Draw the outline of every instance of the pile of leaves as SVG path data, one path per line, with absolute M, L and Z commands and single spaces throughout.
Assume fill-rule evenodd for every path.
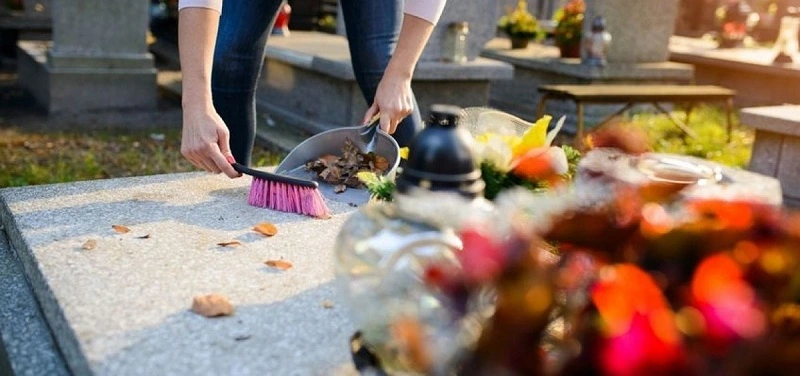
M 373 173 L 379 176 L 383 175 L 389 170 L 389 162 L 385 157 L 378 155 L 374 152 L 366 153 L 361 152 L 350 139 L 347 139 L 343 148 L 341 156 L 331 155 L 324 155 L 314 160 L 309 161 L 305 164 L 305 168 L 317 174 L 320 179 L 334 186 L 334 192 L 339 193 L 343 192 L 348 188 L 365 188 L 364 184 L 358 176 L 358 172 L 368 172 Z

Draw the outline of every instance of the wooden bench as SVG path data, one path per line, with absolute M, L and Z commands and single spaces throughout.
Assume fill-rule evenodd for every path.
M 544 115 L 547 101 L 552 99 L 569 100 L 573 101 L 577 107 L 577 139 L 582 141 L 584 128 L 584 104 L 626 104 L 623 108 L 605 118 L 596 125 L 600 126 L 627 111 L 636 104 L 647 103 L 651 104 L 659 111 L 667 115 L 669 119 L 690 136 L 695 137 L 694 133 L 687 125 L 690 118 L 691 111 L 695 104 L 701 102 L 724 102 L 727 113 L 727 133 L 729 139 L 733 121 L 733 98 L 737 93 L 732 90 L 717 86 L 675 85 L 544 85 L 537 88 L 541 95 L 538 107 L 538 117 Z M 687 104 L 686 119 L 682 121 L 673 115 L 662 106 L 663 102 Z

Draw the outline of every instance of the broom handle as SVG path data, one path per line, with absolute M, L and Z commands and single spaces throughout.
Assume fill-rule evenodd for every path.
M 316 189 L 319 185 L 317 182 L 309 180 L 278 174 L 252 169 L 238 163 L 232 163 L 232 167 L 238 172 L 257 178 L 275 182 L 285 183 L 286 184 Z

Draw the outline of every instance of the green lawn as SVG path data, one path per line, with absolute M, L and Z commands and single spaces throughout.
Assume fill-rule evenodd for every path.
M 97 179 L 192 171 L 197 170 L 180 155 L 180 130 L 176 128 L 132 131 L 120 130 L 40 132 L 27 131 L 13 128 L 0 128 L 0 187 L 31 185 Z M 690 155 L 708 159 L 735 167 L 745 167 L 749 161 L 753 136 L 753 132 L 742 126 L 735 127 L 730 144 L 726 142 L 724 112 L 708 107 L 695 109 L 690 126 L 698 135 L 697 139 L 685 138 L 682 132 L 663 115 L 648 113 L 634 114 L 629 117 L 630 124 L 644 129 L 652 141 L 654 151 Z M 282 157 L 257 146 L 254 155 L 255 164 L 260 166 L 277 164 Z M 675 116 L 684 117 L 683 113 L 676 111 Z
M 736 118 L 730 142 L 726 141 L 726 117 L 725 112 L 713 107 L 703 107 L 693 110 L 689 126 L 696 134 L 698 138 L 685 137 L 683 132 L 664 115 L 649 113 L 642 113 L 630 115 L 628 119 L 633 125 L 640 127 L 647 133 L 652 144 L 653 151 L 695 156 L 733 167 L 745 168 L 749 162 L 754 135 L 752 130 L 738 123 Z M 675 110 L 672 114 L 680 119 L 685 119 L 685 112 Z
M 180 129 L 139 130 L 133 131 L 117 130 L 50 132 L 33 132 L 12 128 L 0 129 L 0 187 L 18 186 L 167 173 L 193 171 L 198 170 L 180 155 Z M 253 158 L 257 165 L 271 165 L 281 161 L 279 156 L 264 149 L 256 147 Z

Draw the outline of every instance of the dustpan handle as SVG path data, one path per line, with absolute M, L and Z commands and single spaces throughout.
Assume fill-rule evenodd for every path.
M 300 186 L 310 188 L 318 188 L 319 184 L 314 181 L 292 177 L 284 175 L 278 174 L 252 169 L 238 163 L 231 163 L 232 167 L 238 172 L 258 178 L 270 181 L 283 183 L 291 185 Z

